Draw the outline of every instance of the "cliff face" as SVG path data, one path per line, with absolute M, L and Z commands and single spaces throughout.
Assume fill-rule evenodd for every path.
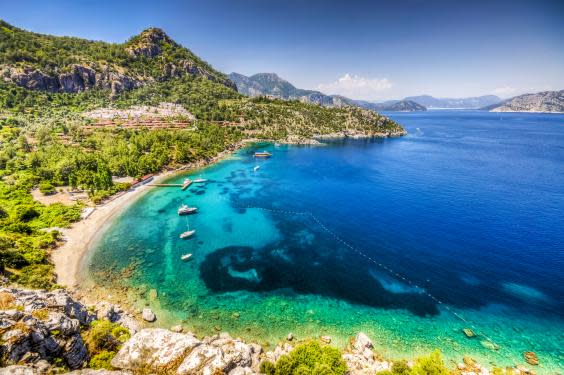
M 534 94 L 526 94 L 515 97 L 496 105 L 484 108 L 492 112 L 536 112 L 559 113 L 564 112 L 564 90 L 558 91 L 547 91 Z
M 111 90 L 113 95 L 125 90 L 130 90 L 157 81 L 162 81 L 188 74 L 205 78 L 236 90 L 236 85 L 223 74 L 215 70 L 208 64 L 174 41 L 162 29 L 152 28 L 148 29 L 123 44 L 114 44 L 84 40 L 76 38 L 58 37 L 27 32 L 0 21 L 0 41 L 5 48 L 0 54 L 0 76 L 3 81 L 15 84 L 28 89 L 55 92 L 75 93 L 97 88 Z

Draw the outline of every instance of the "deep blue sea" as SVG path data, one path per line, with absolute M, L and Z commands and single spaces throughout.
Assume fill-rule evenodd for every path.
M 362 330 L 374 339 L 378 350 L 389 357 L 406 357 L 440 348 L 450 363 L 468 354 L 489 366 L 524 364 L 523 351 L 536 351 L 542 365 L 536 371 L 551 373 L 564 369 L 564 114 L 504 114 L 473 111 L 430 111 L 387 114 L 406 128 L 410 135 L 394 139 L 337 141 L 318 146 L 255 145 L 218 164 L 189 175 L 208 179 L 208 183 L 191 185 L 190 189 L 154 188 L 114 220 L 94 247 L 89 268 L 92 279 L 102 287 L 128 286 L 137 305 L 148 304 L 157 311 L 162 326 L 180 323 L 202 335 L 220 330 L 272 345 L 292 332 L 299 338 L 331 335 L 336 345 L 344 345 L 349 337 Z M 176 210 L 182 202 L 199 207 L 200 212 L 187 218 L 178 216 Z M 274 153 L 271 159 L 257 161 L 251 154 L 261 148 Z M 181 240 L 177 236 L 188 227 L 197 231 L 193 239 Z M 184 253 L 192 253 L 194 260 L 187 263 L 179 259 Z M 461 329 L 471 328 L 478 337 L 467 338 Z M 183 181 L 185 174 L 170 181 Z

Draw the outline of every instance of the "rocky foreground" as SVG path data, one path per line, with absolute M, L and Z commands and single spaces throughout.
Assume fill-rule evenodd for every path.
M 182 333 L 182 326 L 177 326 L 169 330 L 157 328 L 145 328 L 130 315 L 117 306 L 102 302 L 90 308 L 76 301 L 64 290 L 56 290 L 51 292 L 8 288 L 0 288 L 0 358 L 1 362 L 0 374 L 23 374 L 65 373 L 89 375 L 149 373 L 188 374 L 221 374 L 238 375 L 259 373 L 260 363 L 264 361 L 276 362 L 279 358 L 292 350 L 296 341 L 291 334 L 272 351 L 266 351 L 258 344 L 244 342 L 225 333 L 200 339 L 191 333 Z M 113 370 L 96 370 L 87 368 L 91 355 L 83 337 L 93 323 L 98 320 L 109 320 L 128 329 L 132 337 L 123 344 L 110 363 Z M 358 333 L 342 355 L 350 374 L 372 374 L 391 369 L 392 362 L 380 359 L 373 351 L 373 342 L 363 333 Z M 458 366 L 457 371 L 462 374 L 489 374 L 488 370 L 468 359 Z M 514 369 L 513 374 L 530 373 L 526 368 Z M 320 340 L 327 345 L 332 339 L 324 335 Z

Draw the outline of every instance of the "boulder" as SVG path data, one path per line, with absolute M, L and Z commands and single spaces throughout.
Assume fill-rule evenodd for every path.
M 373 348 L 373 344 L 369 337 L 365 334 L 363 332 L 359 332 L 356 336 L 354 340 L 353 348 L 358 351 L 362 352 L 367 348 L 371 349 Z
M 181 333 L 183 332 L 183 328 L 182 325 L 176 325 L 172 327 L 171 326 L 171 330 L 172 332 Z
M 201 341 L 190 334 L 181 334 L 172 332 L 168 330 L 154 328 L 156 329 L 144 329 L 139 332 L 123 345 L 121 349 L 116 355 L 111 362 L 111 366 L 121 369 L 133 370 L 146 369 L 151 369 L 155 371 L 166 368 L 172 364 L 179 363 L 188 353 L 201 344 Z
M 146 308 L 142 310 L 142 319 L 148 322 L 153 322 L 156 320 L 156 316 L 152 310 L 148 308 Z

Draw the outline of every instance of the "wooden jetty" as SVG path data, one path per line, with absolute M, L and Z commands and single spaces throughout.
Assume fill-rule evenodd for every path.
M 148 184 L 148 186 L 166 187 L 183 187 L 183 184 L 170 184 L 158 183 L 154 183 L 152 184 Z

